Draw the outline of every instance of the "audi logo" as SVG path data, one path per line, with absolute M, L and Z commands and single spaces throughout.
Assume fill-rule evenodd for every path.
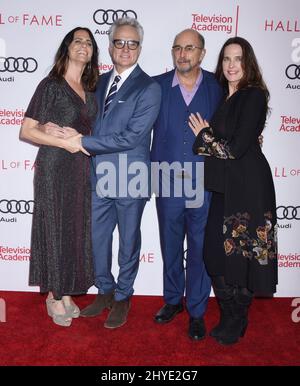
M 16 213 L 23 214 L 31 214 L 33 213 L 33 209 L 34 201 L 32 200 L 27 201 L 23 200 L 8 200 L 2 199 L 4 200 L 0 200 L 0 213 L 8 214 L 6 213 L 14 214 L 18 214 Z
M 297 207 L 291 206 L 278 206 L 277 209 L 277 218 L 280 220 L 286 219 L 287 220 L 300 220 L 300 206 L 295 206 Z
M 13 57 L 0 57 L 0 72 L 17 72 L 21 73 L 26 72 L 31 73 L 37 70 L 38 64 L 35 58 L 29 57 L 28 58 L 20 57 L 15 58 Z
M 113 22 L 120 18 L 127 17 L 129 17 L 137 19 L 137 15 L 135 11 L 131 10 L 120 10 L 122 9 L 115 10 L 111 9 L 105 10 L 103 9 L 99 9 L 94 12 L 93 17 L 94 22 L 99 25 L 105 25 L 103 24 L 111 25 L 114 23 Z
M 285 73 L 288 78 L 292 80 L 296 79 L 300 79 L 300 65 L 292 64 L 286 67 Z

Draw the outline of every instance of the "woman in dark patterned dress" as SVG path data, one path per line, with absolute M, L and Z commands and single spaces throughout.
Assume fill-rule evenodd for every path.
M 49 292 L 46 302 L 48 313 L 56 324 L 69 327 L 73 318 L 79 316 L 79 309 L 72 300 L 71 295 L 84 294 L 93 284 L 93 265 L 91 243 L 90 214 L 90 176 L 88 156 L 68 145 L 65 138 L 76 134 L 88 135 L 97 112 L 97 105 L 93 93 L 98 77 L 98 48 L 90 29 L 78 27 L 68 33 L 63 40 L 57 52 L 54 65 L 48 76 L 40 82 L 29 104 L 21 130 L 21 138 L 41 145 L 37 155 L 34 182 L 34 194 L 35 202 L 32 226 L 30 271 L 29 284 L 39 286 L 42 292 Z M 46 129 L 51 126 L 51 136 Z
M 207 269 L 212 279 L 215 294 L 219 302 L 221 314 L 220 322 L 210 333 L 220 344 L 235 344 L 246 331 L 248 320 L 248 308 L 252 300 L 253 293 L 268 294 L 276 292 L 277 276 L 277 264 L 276 213 L 275 193 L 271 171 L 268 163 L 261 150 L 258 139 L 264 127 L 268 108 L 269 93 L 263 79 L 252 46 L 244 39 L 237 36 L 226 41 L 220 52 L 215 76 L 225 88 L 226 94 L 210 123 L 210 124 L 198 114 L 190 116 L 190 126 L 197 137 L 193 148 L 195 153 L 207 155 L 205 163 L 205 188 L 213 192 L 206 232 L 204 257 Z

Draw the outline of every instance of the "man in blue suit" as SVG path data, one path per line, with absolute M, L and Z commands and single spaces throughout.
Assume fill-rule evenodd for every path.
M 199 340 L 205 337 L 206 331 L 203 317 L 210 293 L 211 283 L 203 262 L 203 250 L 204 232 L 208 214 L 211 193 L 204 191 L 202 174 L 195 175 L 198 167 L 203 165 L 204 157 L 193 154 L 192 147 L 195 137 L 188 124 L 189 116 L 192 112 L 198 112 L 209 122 L 216 108 L 221 96 L 221 90 L 213 74 L 201 69 L 200 65 L 205 55 L 204 38 L 196 30 L 188 29 L 178 34 L 175 38 L 172 51 L 175 70 L 166 73 L 154 78 L 161 86 L 162 100 L 159 115 L 154 126 L 151 160 L 157 162 L 171 164 L 179 161 L 181 170 L 167 176 L 170 180 L 170 196 L 165 198 L 162 189 L 166 175 L 162 175 L 159 184 L 159 195 L 156 199 L 156 203 L 159 225 L 161 248 L 163 260 L 163 292 L 165 304 L 155 316 L 155 321 L 160 324 L 169 322 L 184 309 L 183 302 L 184 292 L 186 296 L 186 307 L 189 314 L 189 323 L 188 334 L 192 339 Z M 174 193 L 175 185 L 179 183 L 184 187 L 190 182 L 197 193 L 193 205 L 191 199 L 184 195 L 177 197 Z M 186 265 L 186 273 L 184 269 L 184 242 L 185 236 L 187 244 Z M 203 199 L 199 200 L 202 194 Z
M 109 52 L 115 69 L 101 76 L 96 93 L 99 110 L 99 114 L 92 135 L 80 138 L 74 137 L 69 141 L 82 141 L 80 145 L 92 155 L 93 172 L 92 181 L 92 235 L 95 264 L 95 284 L 99 292 L 93 303 L 81 311 L 81 316 L 90 317 L 98 315 L 106 308 L 111 309 L 104 325 L 107 328 L 117 328 L 126 323 L 134 282 L 138 271 L 141 243 L 140 225 L 144 207 L 149 195 L 149 178 L 151 129 L 159 111 L 161 93 L 159 85 L 144 72 L 140 68 L 137 63 L 141 50 L 143 29 L 136 19 L 123 18 L 115 21 L 109 32 Z M 119 273 L 116 281 L 111 272 L 112 260 L 112 245 L 113 231 L 117 225 L 119 233 L 119 251 L 118 255 Z M 135 170 L 136 166 L 141 166 L 143 176 L 137 184 L 132 179 L 137 177 L 129 173 L 129 169 Z

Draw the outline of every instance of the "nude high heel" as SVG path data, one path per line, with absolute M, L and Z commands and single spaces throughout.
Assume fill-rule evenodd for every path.
M 68 319 L 70 320 L 67 319 L 71 317 L 67 314 L 67 312 L 64 314 L 56 314 L 53 310 L 53 306 L 55 303 L 55 299 L 51 298 L 47 298 L 46 301 L 46 306 L 48 314 L 52 319 L 54 323 L 61 326 L 66 327 L 70 326 L 72 322 L 72 319 Z
M 78 318 L 80 314 L 80 310 L 78 306 L 74 304 L 68 305 L 63 304 L 65 305 L 66 313 L 69 316 L 67 317 Z
M 80 315 L 80 310 L 79 308 L 74 302 L 70 296 L 63 296 L 62 299 L 62 301 L 66 310 L 66 313 L 69 317 L 74 318 L 78 318 Z

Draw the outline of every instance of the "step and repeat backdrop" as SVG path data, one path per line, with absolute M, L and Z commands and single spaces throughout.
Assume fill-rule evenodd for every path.
M 19 132 L 23 117 L 31 97 L 39 81 L 47 75 L 53 62 L 55 52 L 65 34 L 75 26 L 85 26 L 91 29 L 100 48 L 100 73 L 106 72 L 112 68 L 108 50 L 108 29 L 113 20 L 124 15 L 137 18 L 144 27 L 145 37 L 139 63 L 144 70 L 152 76 L 172 69 L 171 48 L 175 34 L 186 28 L 194 28 L 205 36 L 207 53 L 202 65 L 207 70 L 214 71 L 218 53 L 225 40 L 232 36 L 239 35 L 250 41 L 254 48 L 271 94 L 270 104 L 272 111 L 265 128 L 263 150 L 269 161 L 273 174 L 277 197 L 279 233 L 279 249 L 278 253 L 279 281 L 277 296 L 295 297 L 300 295 L 300 110 L 300 0 L 273 1 L 249 0 L 210 0 L 171 0 L 142 2 L 138 0 L 92 0 L 81 2 L 54 0 L 50 2 L 31 0 L 1 0 L 0 7 L 0 229 L 0 290 L 39 291 L 38 287 L 28 287 L 28 274 L 30 255 L 30 239 L 33 204 L 33 183 L 34 165 L 37 147 L 20 141 Z M 143 241 L 140 259 L 140 267 L 135 286 L 135 293 L 143 295 L 162 295 L 162 263 L 154 198 L 146 206 L 142 224 Z M 118 233 L 114 239 L 114 272 L 117 272 Z M 95 286 L 89 292 L 96 292 Z

